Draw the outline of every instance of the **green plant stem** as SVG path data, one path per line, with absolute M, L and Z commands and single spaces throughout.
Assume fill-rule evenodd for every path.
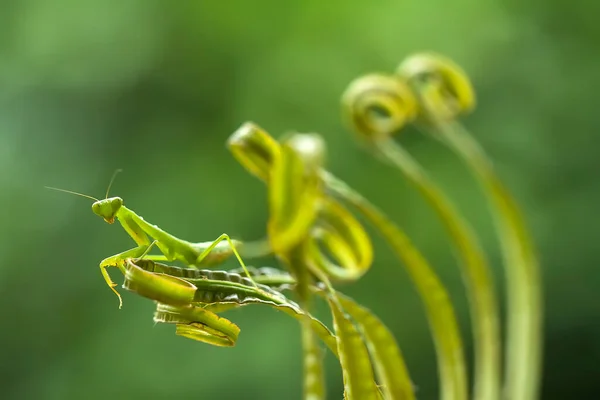
M 337 300 L 341 306 L 354 320 L 363 336 L 371 357 L 375 371 L 379 379 L 382 396 L 387 400 L 415 400 L 414 387 L 411 380 L 402 354 L 393 335 L 380 319 L 368 309 L 360 305 L 350 298 L 337 291 Z
M 436 127 L 439 132 L 438 136 L 463 158 L 478 179 L 488 197 L 494 216 L 504 255 L 508 295 L 508 327 L 507 338 L 505 399 L 513 400 L 532 400 L 538 398 L 542 353 L 542 304 L 541 283 L 539 262 L 529 233 L 518 205 L 494 172 L 493 166 L 484 151 L 466 129 L 457 123 L 437 123 Z
M 325 400 L 326 396 L 325 385 L 325 375 L 323 363 L 323 353 L 316 340 L 310 319 L 304 318 L 301 322 L 302 350 L 303 354 L 303 398 L 306 400 Z M 298 246 L 287 254 L 280 254 L 279 257 L 288 267 L 293 273 L 296 278 L 296 284 L 294 289 L 300 300 L 301 307 L 308 313 L 312 307 L 312 302 L 313 294 L 310 289 L 312 282 L 312 278 L 308 270 L 303 261 L 303 251 L 302 246 Z
M 318 345 L 309 320 L 305 320 L 301 322 L 301 326 L 303 353 L 304 399 L 309 400 L 325 400 L 325 381 L 323 363 L 323 351 Z
M 329 173 L 323 171 L 322 175 L 330 191 L 350 204 L 358 210 L 377 228 L 396 254 L 403 262 L 424 304 L 437 351 L 438 365 L 441 383 L 441 398 L 445 400 L 462 400 L 467 399 L 467 386 L 466 367 L 462 342 L 454 310 L 446 290 L 436 274 L 422 254 L 414 247 L 407 235 L 394 224 L 378 209 L 358 193 Z
M 413 157 L 389 137 L 374 141 L 375 148 L 387 161 L 400 170 L 403 174 L 419 191 L 434 209 L 442 221 L 458 253 L 463 278 L 467 290 L 473 326 L 473 333 L 475 344 L 475 356 L 474 399 L 485 400 L 495 400 L 499 397 L 500 387 L 500 346 L 498 302 L 496 297 L 491 270 L 485 255 L 474 232 L 449 199 L 431 180 L 423 169 Z

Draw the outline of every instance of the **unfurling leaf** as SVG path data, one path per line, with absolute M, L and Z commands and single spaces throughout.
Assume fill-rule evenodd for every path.
M 401 352 L 393 335 L 381 321 L 366 308 L 361 306 L 348 297 L 338 292 L 337 297 L 344 310 L 353 318 L 364 338 L 373 362 L 374 367 L 386 400 L 411 400 L 415 399 L 413 387 Z
M 343 372 L 344 385 L 345 395 L 347 400 L 380 400 L 380 394 L 374 377 L 370 359 L 367 349 L 360 334 L 352 322 L 345 314 L 339 303 L 334 298 L 330 298 L 328 302 L 332 312 L 335 332 L 338 338 L 337 342 L 339 357 Z

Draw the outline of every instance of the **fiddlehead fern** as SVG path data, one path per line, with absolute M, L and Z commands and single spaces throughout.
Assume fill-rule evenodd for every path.
M 336 177 L 324 171 L 322 175 L 326 181 L 328 190 L 353 206 L 373 224 L 388 243 L 397 256 L 403 263 L 417 290 L 423 302 L 436 347 L 441 386 L 442 399 L 467 399 L 466 367 L 464 357 L 464 351 L 455 312 L 446 289 L 433 269 L 404 232 L 387 218 L 383 212 L 373 205 L 365 198 Z
M 415 54 L 401 63 L 397 71 L 398 76 L 410 85 L 419 100 L 419 113 L 427 123 L 426 129 L 445 143 L 465 161 L 479 181 L 487 196 L 495 217 L 496 225 L 504 253 L 508 295 L 508 321 L 506 377 L 505 397 L 511 399 L 530 400 L 538 397 L 542 341 L 542 301 L 539 264 L 534 246 L 522 214 L 516 202 L 496 174 L 490 160 L 474 138 L 455 118 L 470 110 L 475 103 L 471 84 L 465 72 L 449 59 L 433 54 Z
M 292 272 L 297 281 L 296 290 L 304 308 L 311 309 L 311 293 L 310 288 L 315 276 L 324 276 L 336 280 L 355 280 L 364 274 L 370 266 L 372 258 L 371 242 L 359 222 L 337 202 L 323 195 L 324 191 L 320 173 L 325 157 L 325 146 L 320 136 L 312 134 L 292 134 L 285 137 L 279 144 L 254 124 L 245 124 L 231 137 L 228 143 L 233 154 L 249 171 L 267 183 L 269 203 L 268 241 L 272 250 Z M 305 398 L 324 399 L 323 369 L 312 332 L 305 327 L 306 321 L 302 326 L 302 334 L 304 354 Z M 347 361 L 345 354 L 340 353 L 343 370 Z M 338 341 L 338 351 L 343 350 Z
M 471 82 L 464 71 L 456 64 L 447 58 L 431 53 L 419 53 L 407 58 L 396 70 L 396 74 L 413 89 L 419 87 L 415 95 L 419 102 L 417 109 L 418 115 L 426 120 L 432 121 L 450 121 L 473 110 L 476 102 L 475 95 Z M 427 97 L 427 107 L 423 103 L 424 97 Z
M 344 105 L 351 111 L 346 113 L 346 116 L 359 134 L 367 141 L 373 141 L 382 137 L 386 138 L 390 132 L 397 132 L 408 123 L 414 120 L 417 114 L 417 104 L 410 88 L 406 83 L 390 75 L 378 74 L 370 74 L 354 81 L 347 89 L 344 95 Z
M 333 198 L 324 195 L 323 182 L 321 175 L 324 156 L 324 146 L 319 136 L 312 134 L 300 134 L 288 135 L 280 144 L 257 125 L 247 122 L 233 134 L 228 141 L 228 147 L 236 158 L 247 170 L 268 184 L 270 218 L 268 226 L 269 241 L 275 254 L 285 258 L 292 251 L 300 252 L 304 260 L 303 265 L 321 270 L 332 280 L 353 281 L 365 274 L 372 262 L 372 248 L 370 240 L 364 229 L 354 216 Z M 328 254 L 332 255 L 337 261 L 332 260 Z
M 404 126 L 398 122 L 409 122 L 417 116 L 421 116 L 417 103 L 417 97 L 413 95 L 411 87 L 404 80 L 392 75 L 366 75 L 351 83 L 343 96 L 343 106 L 346 117 L 356 132 L 387 162 L 400 170 L 403 174 L 419 191 L 434 209 L 442 221 L 460 257 L 462 273 L 467 289 L 471 311 L 476 349 L 474 399 L 496 399 L 499 392 L 500 345 L 497 303 L 490 267 L 477 238 L 472 229 L 443 191 L 430 179 L 425 171 L 414 158 L 391 138 Z M 472 106 L 474 99 L 467 83 L 453 69 L 444 69 L 442 74 L 430 76 L 426 74 L 419 75 L 418 79 L 429 80 L 435 82 L 452 82 L 455 90 L 439 91 L 437 98 L 449 99 L 443 103 L 448 105 L 443 109 L 444 115 L 448 118 Z M 406 66 L 406 70 L 413 71 L 428 60 L 427 55 L 413 61 Z M 376 116 L 374 110 L 379 110 Z M 411 115 L 410 119 L 404 116 Z
M 327 192 L 351 204 L 379 229 L 399 257 L 403 261 L 425 304 L 438 352 L 439 365 L 442 382 L 442 391 L 445 399 L 466 399 L 466 372 L 462 344 L 453 308 L 444 287 L 425 259 L 413 245 L 406 235 L 365 199 L 322 168 L 319 175 L 325 185 Z M 229 139 L 229 146 L 235 156 L 248 170 L 268 182 L 269 172 L 265 170 L 278 152 L 277 144 L 264 130 L 253 124 L 245 124 Z M 313 271 L 316 275 L 325 274 L 325 278 L 332 277 L 325 268 Z M 310 267 L 312 259 L 308 258 L 297 264 Z M 411 383 L 406 377 L 402 377 L 402 387 L 408 387 Z M 324 194 L 320 201 L 336 201 Z M 346 268 L 352 258 L 343 259 Z M 339 242 L 347 241 L 340 237 Z M 340 251 L 345 248 L 339 246 Z

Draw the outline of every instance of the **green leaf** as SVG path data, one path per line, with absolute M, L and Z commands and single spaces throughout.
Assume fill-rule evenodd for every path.
M 474 89 L 467 75 L 459 66 L 449 59 L 438 54 L 432 53 L 416 53 L 406 58 L 397 69 L 397 74 L 405 81 L 415 87 L 419 86 L 426 91 L 417 90 L 417 95 L 419 102 L 419 112 L 421 117 L 429 121 L 441 120 L 448 121 L 452 120 L 462 113 L 470 112 L 475 106 L 476 101 Z M 425 104 L 423 94 L 427 97 L 427 105 Z
M 393 335 L 381 321 L 366 308 L 358 304 L 348 296 L 336 291 L 336 297 L 344 309 L 356 323 L 364 338 L 371 357 L 384 394 L 386 399 L 415 399 L 414 388 L 411 381 L 401 352 Z M 250 272 L 255 282 L 262 283 L 261 279 L 280 287 L 290 287 L 296 282 L 289 273 L 272 268 L 250 268 Z M 313 287 L 313 290 L 322 296 L 327 296 L 326 292 L 319 288 Z
M 286 290 L 292 289 L 292 286 L 296 284 L 296 281 L 290 273 L 273 267 L 258 267 L 246 266 L 249 272 L 255 282 L 268 286 L 279 292 Z M 242 275 L 246 274 L 242 267 L 227 271 L 230 273 L 236 273 Z
M 190 282 L 173 275 L 159 273 L 155 274 L 140 268 L 130 259 L 126 262 L 124 289 L 135 292 L 140 295 L 162 303 L 173 304 L 188 304 L 192 302 L 196 293 L 197 287 Z M 139 262 L 143 263 L 145 261 L 141 260 Z
M 328 301 L 333 317 L 334 329 L 338 339 L 337 343 L 340 362 L 342 367 L 344 383 L 345 396 L 347 400 L 380 400 L 380 394 L 374 378 L 372 366 L 367 349 L 360 334 L 352 322 L 345 314 L 342 308 L 335 298 L 329 297 Z
M 415 399 L 413 387 L 402 354 L 394 337 L 387 327 L 374 315 L 366 308 L 358 304 L 350 298 L 338 292 L 337 293 L 337 298 L 344 309 L 355 321 L 364 338 L 370 354 L 384 394 L 384 398 L 388 400 L 410 400 Z
M 343 182 L 328 173 L 322 173 L 330 191 L 352 205 L 366 217 L 379 231 L 404 265 L 424 304 L 427 318 L 430 325 L 436 348 L 441 385 L 442 399 L 454 399 L 461 400 L 466 399 L 468 394 L 466 366 L 462 341 L 455 312 L 447 291 L 443 284 L 429 263 L 404 232 L 392 222 L 376 207 L 366 199 Z
M 508 296 L 508 326 L 506 360 L 506 378 L 505 397 L 513 399 L 533 400 L 537 398 L 539 390 L 542 346 L 542 292 L 539 261 L 522 214 L 516 202 L 494 171 L 493 164 L 479 144 L 467 130 L 456 120 L 460 114 L 471 111 L 475 104 L 475 96 L 469 77 L 459 66 L 452 61 L 439 55 L 418 53 L 407 58 L 398 69 L 398 74 L 409 83 L 417 94 L 421 114 L 427 122 L 422 127 L 444 142 L 465 161 L 479 181 L 485 192 L 494 215 L 504 255 Z
M 496 175 L 491 162 L 472 136 L 463 128 L 457 124 L 446 124 L 443 130 L 444 140 L 458 153 L 463 157 L 478 178 L 486 193 L 496 221 L 496 229 L 502 245 L 507 282 L 508 299 L 508 324 L 506 362 L 506 391 L 508 398 L 516 398 L 530 400 L 538 398 L 543 341 L 542 318 L 542 287 L 539 261 L 530 234 L 518 205 L 508 190 Z
M 337 357 L 337 350 L 336 337 L 323 323 L 305 311 L 296 303 L 288 299 L 281 293 L 265 285 L 254 286 L 251 280 L 238 274 L 224 271 L 200 270 L 165 265 L 149 260 L 138 260 L 134 263 L 128 262 L 128 268 L 141 270 L 153 276 L 152 279 L 163 279 L 168 282 L 174 277 L 193 284 L 196 288 L 191 305 L 207 312 L 219 312 L 229 309 L 252 304 L 261 304 L 269 306 L 285 313 L 301 322 L 308 318 L 311 328 Z M 208 319 L 206 323 L 202 319 L 201 323 L 206 324 L 214 322 L 217 325 L 209 325 L 210 328 L 218 329 L 220 321 Z M 144 292 L 145 297 L 154 299 L 151 292 Z M 126 281 L 125 288 L 137 287 L 132 285 Z M 136 273 L 136 276 L 146 277 L 147 275 Z M 163 292 L 159 292 L 160 296 L 164 296 Z M 200 318 L 206 316 L 199 313 Z
M 312 269 L 316 268 L 322 270 L 330 279 L 338 281 L 355 281 L 365 274 L 371 266 L 373 257 L 372 245 L 369 237 L 360 223 L 348 210 L 335 200 L 323 195 L 318 217 L 312 230 L 304 245 L 305 253 L 304 257 L 306 266 Z M 335 257 L 336 261 L 331 260 L 328 253 Z
M 467 290 L 473 327 L 475 346 L 474 397 L 495 400 L 500 394 L 500 337 L 498 304 L 490 266 L 473 230 L 444 192 L 435 184 L 417 161 L 403 148 L 392 140 L 392 136 L 404 125 L 407 105 L 412 104 L 415 112 L 421 112 L 421 118 L 429 122 L 433 119 L 416 100 L 422 97 L 413 95 L 411 86 L 403 78 L 407 73 L 414 80 L 426 80 L 436 89 L 428 92 L 429 99 L 435 93 L 436 111 L 452 118 L 458 113 L 471 109 L 474 104 L 473 90 L 462 72 L 446 61 L 429 54 L 420 54 L 409 58 L 399 69 L 399 76 L 381 76 L 367 75 L 351 83 L 343 98 L 346 113 L 350 115 L 353 128 L 361 133 L 364 139 L 368 139 L 372 149 L 379 158 L 399 170 L 410 183 L 417 189 L 438 215 L 452 241 L 460 262 L 461 273 Z M 375 116 L 364 111 L 374 108 L 382 109 L 387 123 L 374 124 Z
M 270 176 L 271 169 L 275 158 L 279 156 L 280 152 L 280 147 L 278 142 L 257 125 L 250 122 L 246 122 L 237 131 L 232 134 L 228 140 L 227 145 L 235 158 L 251 173 L 264 181 L 268 181 Z
M 176 324 L 176 334 L 181 336 L 213 345 L 225 347 L 230 347 L 235 345 L 240 331 L 239 327 L 227 319 L 220 317 L 214 313 L 203 308 L 190 305 L 186 306 L 174 306 L 161 303 L 158 303 L 154 317 L 154 321 L 163 323 Z
M 467 292 L 472 320 L 475 345 L 474 397 L 493 400 L 500 396 L 500 351 L 501 347 L 498 302 L 495 290 L 491 268 L 477 237 L 469 224 L 461 215 L 452 202 L 444 193 L 429 177 L 416 160 L 400 146 L 393 142 L 391 138 L 382 140 L 376 143 L 376 148 L 389 162 L 400 170 L 404 175 L 421 193 L 441 219 L 452 242 L 460 261 L 459 265 Z
M 274 253 L 283 255 L 295 247 L 308 235 L 309 229 L 314 223 L 318 210 L 317 205 L 322 193 L 321 187 L 322 183 L 318 173 L 323 162 L 324 143 L 318 135 L 304 134 L 294 134 L 287 138 L 281 145 L 281 153 L 274 158 L 268 187 L 269 191 L 269 208 L 268 237 Z
M 314 333 L 310 324 L 310 320 L 305 320 L 301 322 L 302 333 L 303 355 L 303 368 L 304 384 L 303 395 L 305 400 L 325 400 L 325 381 L 323 363 L 323 352 L 319 346 L 315 339 Z

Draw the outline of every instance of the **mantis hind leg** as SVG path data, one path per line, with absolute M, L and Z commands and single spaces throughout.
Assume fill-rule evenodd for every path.
M 200 265 L 205 258 L 213 251 L 218 244 L 224 240 L 227 241 L 233 253 L 237 259 L 240 265 L 249 279 L 251 280 L 255 287 L 259 288 L 258 287 L 248 270 L 231 239 L 228 235 L 224 233 L 216 239 L 205 249 L 201 253 L 196 260 L 196 264 Z

